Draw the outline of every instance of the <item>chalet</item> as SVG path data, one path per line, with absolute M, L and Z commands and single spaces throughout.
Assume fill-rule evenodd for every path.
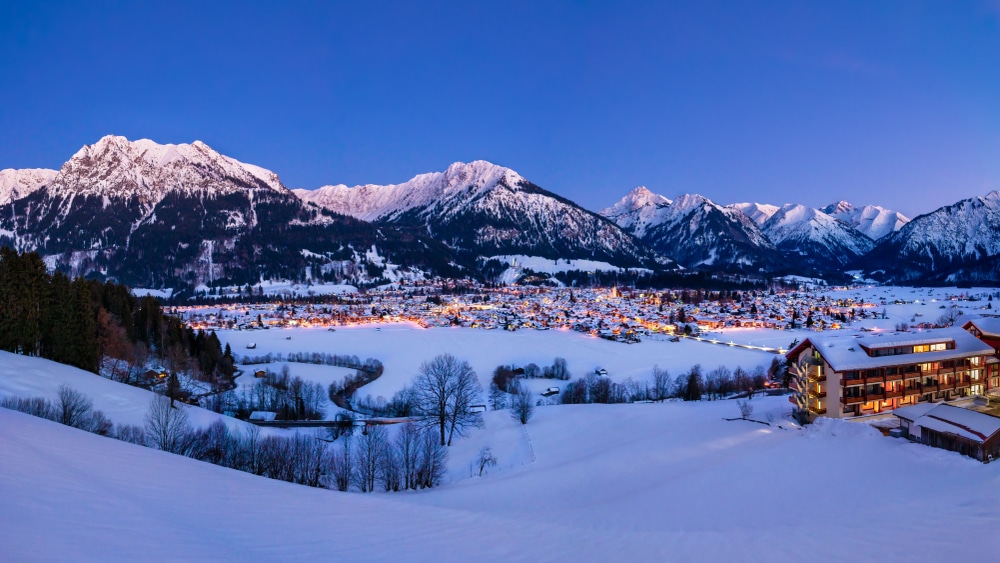
M 246 346 L 247 349 L 256 349 L 256 343 L 253 342 L 248 344 Z
M 826 334 L 808 337 L 785 354 L 790 364 L 804 366 L 807 389 L 796 389 L 798 397 L 807 397 L 807 407 L 811 414 L 839 418 L 846 418 L 878 413 L 925 402 L 939 402 L 970 395 L 985 394 L 994 380 L 992 375 L 999 366 L 993 348 L 966 331 L 956 327 L 916 333 L 879 334 L 862 336 Z
M 969 332 L 979 339 L 993 347 L 995 353 L 1000 353 L 1000 318 L 978 318 L 967 321 L 962 328 Z
M 254 373 L 254 377 L 257 378 L 265 378 L 266 376 L 266 371 L 264 370 L 256 370 Z
M 162 379 L 166 378 L 168 374 L 167 370 L 161 367 L 157 366 L 147 370 L 143 374 L 145 379 L 150 380 L 158 379 Z
M 946 404 L 922 404 L 901 408 L 892 413 L 900 420 L 900 426 L 910 439 L 931 446 L 957 452 L 988 464 L 1000 455 L 1000 417 Z
M 271 422 L 275 421 L 277 415 L 275 412 L 267 411 L 254 411 L 250 414 L 249 419 L 250 421 L 259 422 Z
M 594 373 L 599 376 L 607 376 L 608 373 L 606 369 L 598 367 L 599 368 L 596 368 Z
M 545 397 L 549 397 L 560 393 L 560 391 L 558 387 L 548 387 L 546 390 L 541 393 L 541 396 Z

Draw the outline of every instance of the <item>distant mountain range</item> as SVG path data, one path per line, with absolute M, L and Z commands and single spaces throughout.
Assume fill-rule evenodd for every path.
M 172 145 L 108 136 L 80 150 L 58 170 L 0 170 L 0 245 L 41 252 L 50 266 L 74 274 L 112 277 L 134 285 L 162 287 L 252 284 L 265 279 L 318 280 L 365 284 L 436 275 L 479 275 L 488 259 L 505 256 L 536 256 L 553 260 L 584 260 L 609 267 L 722 271 L 758 276 L 792 273 L 842 278 L 846 269 L 862 270 L 886 280 L 929 283 L 992 282 L 1000 280 L 1000 193 L 968 199 L 910 220 L 898 212 L 876 206 L 856 207 L 842 200 L 818 210 L 797 204 L 740 203 L 723 206 L 695 193 L 670 199 L 640 186 L 597 214 L 532 183 L 512 170 L 484 161 L 451 164 L 445 171 L 419 175 L 401 184 L 356 186 L 330 185 L 314 190 L 288 190 L 274 172 L 224 156 L 201 142 Z

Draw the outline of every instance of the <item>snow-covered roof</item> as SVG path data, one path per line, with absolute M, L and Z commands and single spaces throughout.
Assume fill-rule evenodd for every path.
M 992 335 L 1000 335 L 1000 318 L 976 318 L 968 321 L 966 324 L 970 324 L 976 327 L 980 331 L 985 334 Z
M 993 348 L 961 328 L 952 328 L 925 330 L 918 336 L 908 333 L 899 335 L 873 336 L 862 338 L 829 334 L 808 338 L 803 344 L 807 342 L 817 349 L 823 358 L 837 371 L 868 369 L 906 364 L 942 361 L 977 356 L 992 355 Z M 898 355 L 870 357 L 862 346 L 870 349 L 935 343 L 954 342 L 956 348 L 948 350 Z
M 981 443 L 1000 431 L 1000 417 L 998 417 L 972 410 L 945 404 L 939 404 L 922 416 L 913 421 L 915 425 L 937 431 L 957 435 L 970 440 Z
M 857 339 L 857 342 L 866 348 L 871 349 L 882 349 L 898 347 L 933 344 L 947 342 L 953 342 L 953 339 L 946 337 L 922 337 L 908 333 L 895 335 L 889 338 L 872 337 Z
M 898 408 L 892 411 L 892 414 L 898 417 L 912 422 L 918 419 L 941 404 L 937 403 L 925 402 L 909 406 Z

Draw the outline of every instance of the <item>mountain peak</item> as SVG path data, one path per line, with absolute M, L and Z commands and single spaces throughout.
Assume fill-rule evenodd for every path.
M 763 225 L 766 221 L 778 211 L 779 207 L 772 205 L 749 202 L 747 203 L 739 203 L 731 204 L 725 207 L 739 211 L 751 219 L 759 226 Z
M 256 188 L 287 192 L 275 173 L 253 165 L 243 163 L 217 152 L 203 142 L 197 141 L 190 144 L 160 144 L 148 139 L 130 141 L 122 136 L 108 135 L 91 145 L 85 145 L 64 165 L 52 185 L 57 190 L 84 195 L 111 197 L 136 197 L 145 205 L 153 205 L 170 192 L 205 192 L 228 193 Z
M 704 205 L 716 205 L 711 200 L 698 194 L 684 194 L 679 196 L 672 202 L 671 207 L 673 211 L 680 211 Z
M 844 200 L 841 200 L 830 204 L 823 208 L 822 211 L 827 214 L 836 216 L 839 214 L 847 214 L 853 212 L 856 208 L 850 203 Z
M 664 196 L 656 194 L 643 186 L 635 188 L 613 205 L 601 211 L 601 215 L 616 223 L 620 227 L 640 237 L 645 233 L 647 227 L 652 224 L 658 224 L 666 210 L 672 202 Z
M 902 228 L 910 219 L 897 212 L 883 208 L 879 206 L 868 205 L 861 207 L 857 207 L 845 201 L 840 201 L 824 207 L 822 211 L 831 216 L 846 222 L 863 234 L 873 240 L 877 240 Z
M 647 207 L 662 207 L 671 204 L 671 200 L 661 195 L 654 193 L 644 186 L 638 186 L 613 205 L 601 211 L 600 214 L 609 217 L 617 216 Z
M 50 183 L 55 179 L 59 171 L 47 169 L 5 169 L 0 171 L 0 205 L 22 198 Z

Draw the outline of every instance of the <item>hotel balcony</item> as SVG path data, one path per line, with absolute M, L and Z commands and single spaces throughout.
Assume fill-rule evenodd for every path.
M 865 402 L 866 400 L 864 396 L 851 397 L 849 396 L 841 396 L 841 403 L 847 405 L 860 404 Z

